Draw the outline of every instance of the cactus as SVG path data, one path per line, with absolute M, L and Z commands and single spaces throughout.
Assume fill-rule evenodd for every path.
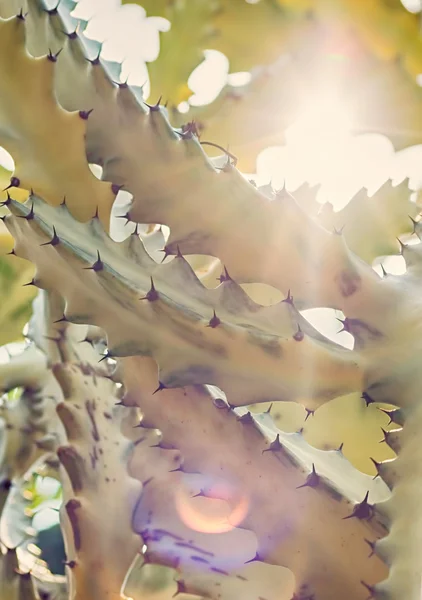
M 391 101 L 364 114 L 358 129 L 388 133 L 397 147 L 420 141 L 419 91 L 414 77 L 421 57 L 415 17 L 397 2 L 370 1 L 365 9 L 357 2 L 266 0 L 142 2 L 147 14 L 168 17 L 174 27 L 161 35 L 162 52 L 150 68 L 152 95 L 168 94 L 170 107 L 143 97 L 143 89 L 120 80 L 121 66 L 103 58 L 101 45 L 89 38 L 71 0 L 52 5 L 46 0 L 0 0 L 0 143 L 13 157 L 14 169 L 3 193 L 3 246 L 11 251 L 2 261 L 2 343 L 25 340 L 0 366 L 0 600 L 168 600 L 172 595 L 181 599 L 244 600 L 419 600 L 422 585 L 420 504 L 419 291 L 422 233 L 419 192 L 411 193 L 408 179 L 396 186 L 389 180 L 371 197 L 362 189 L 340 212 L 317 202 L 315 188 L 303 186 L 294 194 L 249 182 L 236 167 L 252 164 L 260 148 L 282 141 L 299 90 L 313 68 L 303 66 L 312 53 L 317 61 L 322 31 L 351 31 L 352 48 L 359 47 L 361 87 L 340 85 L 358 101 L 377 72 L 377 86 Z M 37 558 L 29 482 L 36 476 L 51 476 L 61 483 L 60 525 L 66 552 L 65 578 Z M 226 53 L 234 70 L 257 68 L 236 101 L 230 83 L 208 107 L 191 107 L 184 123 L 176 105 L 191 96 L 186 82 L 209 43 Z M 322 307 L 338 311 L 342 327 L 353 339 L 353 348 L 346 348 L 322 334 L 307 318 L 307 310 Z M 377 271 L 380 258 L 400 252 L 407 270 L 400 276 Z M 291 86 L 280 104 L 275 84 L 281 72 Z M 233 149 L 215 158 L 212 150 L 223 151 L 221 135 L 233 136 Z M 278 56 L 287 49 L 294 53 L 294 66 Z M 409 100 L 408 111 L 397 110 L 403 96 Z M 216 143 L 203 140 L 202 130 L 215 137 Z M 119 201 L 122 193 L 132 196 L 126 205 Z M 132 224 L 129 237 L 121 221 Z M 151 582 L 156 577 L 162 585 L 158 591 Z

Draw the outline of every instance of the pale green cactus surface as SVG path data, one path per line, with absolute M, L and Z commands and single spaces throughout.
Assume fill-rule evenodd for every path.
M 334 77 L 339 100 L 352 104 L 357 118 L 351 132 L 387 135 L 396 150 L 422 143 L 422 44 L 418 14 L 397 0 L 162 0 L 114 3 L 116 11 L 137 10 L 145 17 L 167 18 L 171 27 L 161 31 L 159 58 L 148 63 L 150 93 L 122 78 L 122 64 L 103 58 L 103 44 L 88 36 L 89 22 L 77 16 L 85 0 L 0 0 L 0 146 L 14 161 L 13 171 L 1 167 L 0 294 L 0 563 L 0 600 L 353 600 L 420 600 L 422 596 L 422 408 L 421 401 L 422 256 L 419 187 L 406 180 L 387 179 L 372 195 L 363 187 L 340 211 L 319 202 L 317 185 L 304 183 L 294 193 L 255 183 L 252 177 L 260 150 L 284 143 L 301 95 L 317 95 L 319 70 Z M 229 79 L 211 103 L 194 105 L 189 77 L 211 48 L 226 55 L 231 71 L 251 74 L 240 86 Z M 55 573 L 39 546 L 36 519 L 44 505 L 58 517 L 64 546 L 63 572 Z M 309 309 L 329 309 L 349 336 L 348 348 L 320 332 L 309 317 Z M 383 265 L 391 255 L 402 256 L 402 274 L 391 273 Z M 45 480 L 54 485 L 54 498 L 38 491 Z

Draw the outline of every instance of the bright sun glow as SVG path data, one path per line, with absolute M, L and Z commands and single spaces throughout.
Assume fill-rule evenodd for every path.
M 306 145 L 310 144 L 320 146 L 322 140 L 324 145 L 337 144 L 350 136 L 353 123 L 353 118 L 346 104 L 332 93 L 327 91 L 309 99 L 299 108 L 297 117 L 290 127 L 286 131 L 286 140 L 288 144 L 295 144 Z

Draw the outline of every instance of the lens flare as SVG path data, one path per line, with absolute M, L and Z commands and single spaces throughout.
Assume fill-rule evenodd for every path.
M 214 482 L 193 496 L 182 485 L 177 491 L 175 497 L 176 508 L 181 519 L 186 526 L 193 530 L 204 533 L 222 533 L 227 532 L 240 525 L 248 513 L 248 499 L 233 486 L 225 482 Z

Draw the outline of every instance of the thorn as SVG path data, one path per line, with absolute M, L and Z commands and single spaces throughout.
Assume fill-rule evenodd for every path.
M 101 259 L 99 251 L 97 249 L 97 259 L 93 264 L 91 267 L 85 267 L 82 269 L 87 270 L 92 270 L 95 272 L 97 272 L 103 270 L 104 264 Z
M 202 497 L 206 497 L 205 493 L 203 489 L 201 489 L 198 493 L 192 496 L 191 497 L 191 498 Z
M 160 251 L 163 252 L 164 252 L 164 256 L 160 264 L 161 264 L 165 261 L 167 257 L 171 255 L 171 254 L 168 250 L 167 246 L 166 246 Z
M 338 333 L 345 331 L 350 333 L 350 322 L 348 318 L 347 317 L 343 320 L 337 317 L 336 319 L 342 324 L 342 328 Z
M 78 35 L 78 27 L 72 32 L 67 32 L 62 30 L 62 33 L 67 36 L 69 40 L 72 40 L 77 39 Z
M 310 410 L 312 409 L 305 408 L 305 410 L 307 414 L 305 418 L 305 422 L 307 421 L 310 416 L 314 416 L 315 412 L 315 410 Z
M 23 287 L 28 286 L 33 286 L 38 287 L 35 282 L 35 280 L 33 277 L 30 282 L 23 284 Z
M 316 488 L 318 485 L 320 481 L 320 477 L 316 472 L 314 462 L 312 465 L 312 469 L 311 473 L 307 476 L 305 483 L 297 487 L 296 489 L 300 489 L 305 487 L 309 487 Z
M 250 412 L 249 411 L 239 417 L 237 417 L 237 419 L 240 423 L 248 425 L 249 424 L 254 424 L 254 420 Z
M 13 255 L 17 256 L 16 255 L 14 247 L 10 252 L 6 253 L 6 255 Z
M 155 288 L 152 276 L 151 277 L 151 287 L 145 297 L 139 299 L 142 300 L 148 300 L 149 302 L 153 302 L 159 299 L 159 295 Z
M 131 220 L 129 216 L 129 213 L 125 213 L 124 215 L 117 215 L 116 218 L 123 219 L 123 218 L 127 220 L 126 221 L 125 225 L 127 225 Z
M 45 13 L 46 11 L 50 16 L 55 15 L 57 14 L 59 5 L 60 5 L 61 0 L 58 0 L 56 6 L 50 9 L 45 9 Z
M 259 554 L 258 551 L 253 558 L 245 562 L 244 564 L 246 564 L 257 561 L 262 561 L 262 559 Z
M 22 21 L 25 21 L 25 19 L 29 12 L 23 13 L 23 9 L 21 8 L 19 13 L 16 16 L 16 18 Z
M 380 411 L 387 415 L 390 419 L 388 425 L 392 423 L 402 426 L 403 426 L 404 422 L 404 418 L 399 418 L 402 413 L 401 413 L 400 409 L 398 409 L 388 410 L 381 407 L 377 407 Z
M 159 380 L 159 384 L 158 386 L 152 394 L 153 395 L 164 389 L 167 389 L 167 386 L 161 382 Z
M 264 411 L 264 414 L 269 414 L 271 413 L 271 409 L 272 409 L 273 404 L 272 402 L 266 411 Z
M 77 564 L 75 560 L 71 560 L 69 561 L 65 560 L 64 559 L 63 564 L 71 569 L 73 569 L 75 568 Z
M 369 600 L 370 600 L 374 598 L 375 590 L 374 586 L 372 586 L 366 583 L 365 583 L 362 579 L 360 583 L 367 589 L 370 594 L 370 596 L 366 599 Z
M 1 208 L 2 207 L 5 206 L 9 206 L 11 203 L 11 197 L 6 187 L 6 190 L 2 190 L 5 191 L 6 191 L 7 196 L 6 200 L 0 203 Z
M 400 252 L 402 256 L 404 252 L 407 247 L 406 243 L 405 245 L 398 237 L 396 238 L 399 243 L 400 247 Z
M 67 317 L 63 314 L 62 318 L 59 319 L 55 321 L 53 321 L 53 324 L 63 322 L 68 322 L 68 321 Z
M 364 539 L 364 540 L 369 546 L 371 550 L 370 554 L 369 554 L 368 558 L 370 558 L 375 554 L 375 550 L 376 542 L 373 542 L 365 538 Z
M 216 279 L 221 283 L 229 281 L 233 281 L 233 280 L 229 274 L 226 267 L 224 265 L 224 268 L 223 273 Z
M 336 235 L 341 236 L 343 233 L 343 229 L 344 231 L 345 224 L 344 224 L 340 227 L 342 228 L 337 229 L 335 226 L 333 229 L 333 233 Z
M 408 215 L 408 216 L 412 223 L 413 227 L 412 235 L 416 233 L 416 227 L 418 224 L 418 222 L 410 215 Z
M 53 54 L 50 48 L 47 57 L 47 59 L 54 63 L 57 62 L 57 59 L 61 52 L 62 52 L 63 48 L 62 48 L 55 53 L 57 54 Z
M 30 210 L 28 214 L 26 215 L 18 215 L 19 218 L 22 218 L 28 220 L 33 220 L 35 216 L 34 211 L 34 203 L 32 202 Z
M 383 276 L 383 277 L 387 277 L 388 275 L 388 274 L 385 269 L 383 264 L 381 262 L 381 268 Z
M 293 304 L 294 300 L 290 290 L 289 288 L 287 295 L 287 297 L 283 300 L 281 301 L 287 303 L 293 306 Z
M 14 176 L 12 176 L 9 184 L 6 188 L 3 189 L 3 191 L 7 191 L 9 189 L 13 187 L 20 187 L 20 179 Z
M 180 247 L 178 243 L 177 246 L 176 258 L 183 258 L 183 256 L 180 250 Z
M 276 452 L 282 450 L 282 445 L 280 442 L 280 437 L 278 433 L 276 437 L 270 444 L 269 447 L 263 450 L 262 454 L 266 452 Z
M 53 227 L 53 235 L 52 239 L 48 242 L 40 244 L 40 246 L 46 246 L 50 245 L 55 246 L 59 244 L 60 242 L 59 236 L 58 238 L 54 225 Z
M 221 320 L 217 317 L 215 310 L 213 312 L 213 316 L 210 320 L 207 326 L 207 327 L 214 328 L 215 328 L 221 324 Z
M 336 450 L 338 452 L 343 453 L 344 443 L 343 441 Z
M 369 491 L 367 491 L 364 499 L 362 502 L 355 505 L 351 514 L 343 518 L 345 520 L 352 518 L 357 518 L 361 520 L 369 520 L 373 517 L 374 510 L 373 506 L 368 503 Z
M 123 189 L 124 188 L 124 184 L 119 185 L 114 183 L 111 184 L 112 193 L 115 195 L 117 195 L 119 191 Z M 130 222 L 129 214 L 130 213 L 126 213 L 126 217 Z M 121 216 L 120 218 L 122 218 Z
M 173 594 L 172 598 L 174 598 L 178 595 L 181 594 L 185 594 L 187 593 L 187 589 L 186 585 L 183 580 L 180 580 L 176 581 L 177 588 L 175 593 Z
M 226 154 L 228 161 L 223 170 L 227 170 L 228 167 L 236 167 L 238 160 L 238 158 L 233 154 L 220 145 L 213 142 L 203 141 L 200 142 L 201 145 L 206 145 L 217 148 Z
M 100 49 L 97 55 L 94 59 L 89 59 L 87 58 L 86 60 L 91 63 L 92 66 L 95 66 L 100 64 L 100 61 L 101 49 Z
M 365 401 L 366 407 L 367 407 L 375 402 L 370 395 L 366 393 L 368 392 L 363 392 L 361 396 L 361 398 Z
M 198 138 L 200 137 L 198 129 L 194 120 L 191 121 L 181 127 L 181 131 L 177 130 L 175 130 L 177 134 L 181 136 L 184 139 L 192 139 L 194 136 Z
M 66 206 L 66 196 L 64 196 L 62 201 L 60 205 L 61 206 Z
M 377 479 L 379 477 L 380 473 L 379 467 L 381 464 L 371 457 L 369 457 L 372 462 L 374 465 L 377 471 L 377 473 L 373 478 L 373 480 Z
M 80 110 L 79 113 L 80 118 L 84 120 L 88 120 L 88 119 L 90 115 L 93 111 L 95 109 L 91 109 L 86 111 L 84 110 Z
M 106 352 L 98 362 L 100 363 L 101 362 L 109 358 L 113 358 L 112 354 L 108 351 L 110 350 L 106 350 Z
M 382 431 L 384 435 L 384 438 L 378 443 L 385 443 L 395 451 L 397 451 L 397 448 L 395 448 L 392 446 L 391 445 L 391 441 L 390 436 L 394 433 L 393 431 L 391 432 L 384 430 L 386 429 L 381 428 Z
M 143 103 L 149 108 L 151 112 L 156 112 L 160 110 L 160 105 L 162 98 L 162 96 L 160 96 L 156 104 L 155 105 L 151 105 L 146 102 Z
M 297 332 L 293 335 L 293 338 L 294 340 L 299 342 L 303 340 L 304 338 L 304 334 L 300 327 L 299 323 Z

